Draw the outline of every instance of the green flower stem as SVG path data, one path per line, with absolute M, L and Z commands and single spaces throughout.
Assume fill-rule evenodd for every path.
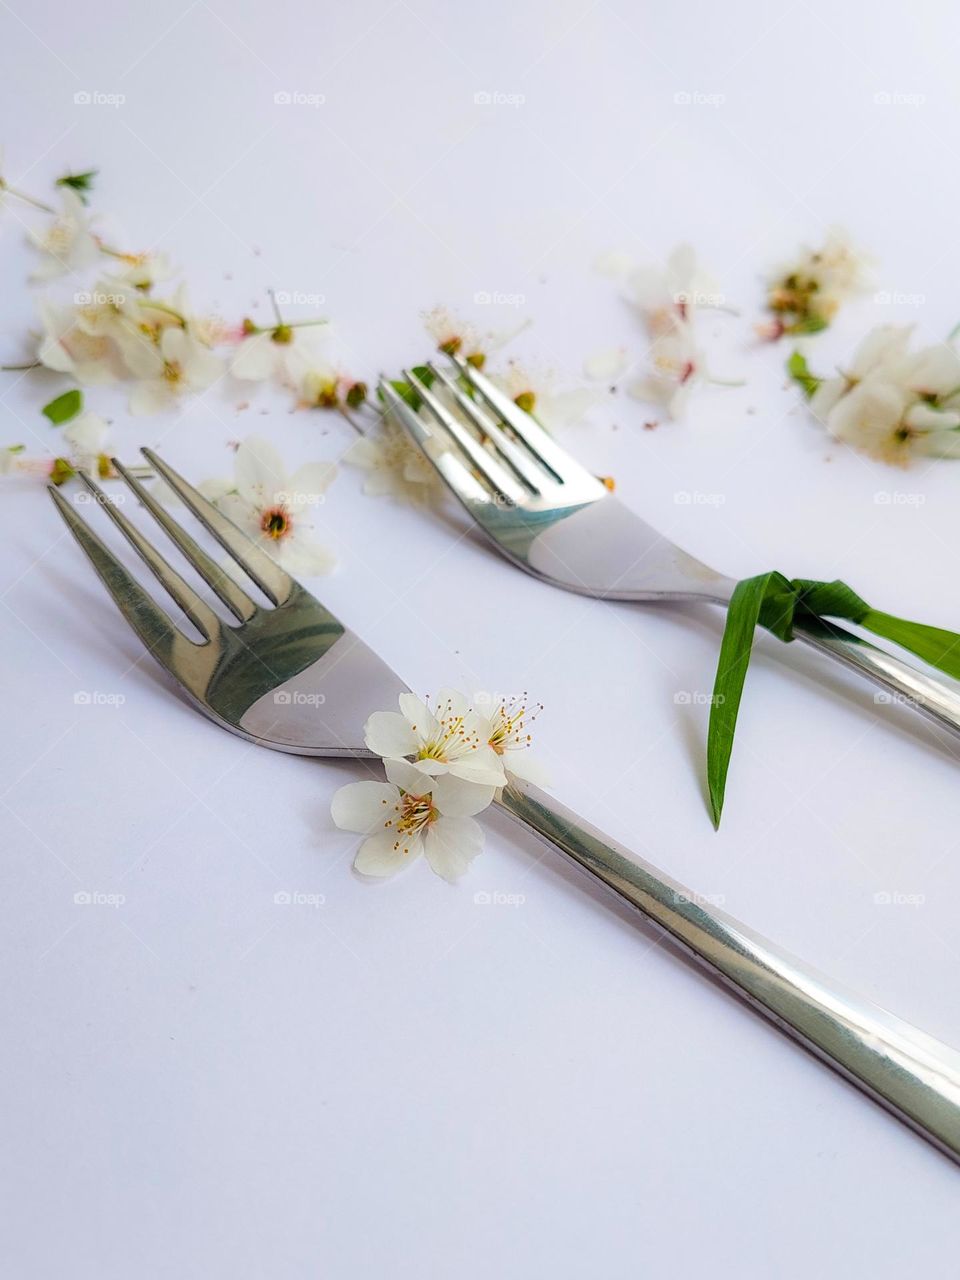
M 0 192 L 4 192 L 21 200 L 35 208 L 52 215 L 55 215 L 57 211 L 49 205 L 9 185 L 4 179 L 0 178 Z

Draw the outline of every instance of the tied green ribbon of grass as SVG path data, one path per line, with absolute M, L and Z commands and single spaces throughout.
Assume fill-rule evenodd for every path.
M 722 641 L 709 718 L 707 761 L 708 786 L 714 826 L 719 826 L 739 707 L 757 624 L 761 625 L 784 642 L 793 640 L 794 623 L 805 621 L 823 626 L 826 618 L 849 620 L 909 651 L 932 666 L 960 680 L 960 634 L 903 619 L 874 609 L 842 581 L 790 580 L 775 571 L 738 582 L 731 599 Z

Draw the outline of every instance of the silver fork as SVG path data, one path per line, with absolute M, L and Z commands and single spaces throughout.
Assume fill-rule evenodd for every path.
M 144 448 L 146 458 L 271 605 L 265 608 L 213 559 L 128 470 L 115 460 L 116 470 L 196 573 L 209 585 L 237 621 L 229 625 L 90 478 L 84 483 L 203 639 L 197 642 L 178 627 L 57 489 L 49 490 L 62 516 L 124 616 L 148 649 L 200 710 L 224 728 L 260 745 L 301 755 L 372 757 L 363 743 L 364 723 L 371 712 L 393 706 L 406 685 L 381 659 L 159 457 Z M 632 854 L 534 786 L 524 783 L 505 788 L 498 803 L 505 812 L 620 896 L 780 1028 L 820 1057 L 953 1159 L 960 1161 L 960 1054 L 880 1008 L 840 988 L 723 913 L 713 909 L 649 863 Z
M 380 383 L 383 399 L 486 535 L 510 561 L 539 579 L 584 595 L 622 601 L 703 601 L 727 607 L 737 581 L 696 560 L 627 508 L 487 377 L 458 355 L 449 356 L 457 377 L 432 364 L 427 366 L 436 379 L 429 388 L 410 370 L 403 375 L 422 402 L 430 422 L 413 409 L 385 378 Z M 898 657 L 832 623 L 795 622 L 795 637 L 872 681 L 950 731 L 960 734 L 960 691 L 955 683 L 921 672 Z M 428 448 L 430 441 L 448 446 L 444 449 Z

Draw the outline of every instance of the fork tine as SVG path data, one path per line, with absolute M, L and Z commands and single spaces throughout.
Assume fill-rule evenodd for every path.
M 467 361 L 455 353 L 449 357 L 459 371 L 479 393 L 487 404 L 512 430 L 532 454 L 560 483 L 589 480 L 596 482 L 594 477 L 553 440 L 534 418 L 519 407 L 489 379 Z
M 473 468 L 486 482 L 497 496 L 515 502 L 522 501 L 526 496 L 526 492 L 513 476 L 500 463 L 494 455 L 472 436 L 448 409 L 411 370 L 402 370 L 403 376 L 412 387 L 439 426 L 451 439 Z
M 482 435 L 489 438 L 511 468 L 534 495 L 541 495 L 546 488 L 555 483 L 553 475 L 534 460 L 529 452 L 517 446 L 506 434 L 495 420 L 483 411 L 480 407 L 444 369 L 428 363 L 427 368 L 435 375 L 454 398 L 460 410 Z
M 111 464 L 143 505 L 158 522 L 171 540 L 239 621 L 248 621 L 256 614 L 257 605 L 228 574 L 197 543 L 143 484 L 117 458 L 111 458 Z
M 219 633 L 221 623 L 216 614 L 202 598 L 160 554 L 132 522 L 127 518 L 90 477 L 81 471 L 78 477 L 107 514 L 189 619 L 208 640 Z
M 458 456 L 447 449 L 437 455 L 429 446 L 437 439 L 428 427 L 385 377 L 381 377 L 379 386 L 384 402 L 403 429 L 461 501 L 470 508 L 480 504 L 492 504 L 495 498 L 473 475 Z
M 240 529 L 150 449 L 143 447 L 141 452 L 204 526 L 274 604 L 284 603 L 296 585 L 295 581 Z
M 194 648 L 200 647 L 175 626 L 169 617 L 124 567 L 63 496 L 55 486 L 49 485 L 48 490 L 62 517 L 96 572 L 108 589 L 120 611 L 150 651 L 162 660 L 162 651 L 177 645 L 189 644 Z

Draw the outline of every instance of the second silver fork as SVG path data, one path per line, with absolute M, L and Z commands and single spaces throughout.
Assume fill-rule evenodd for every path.
M 487 377 L 458 355 L 451 355 L 453 376 L 440 366 L 429 363 L 430 386 L 410 369 L 402 374 L 424 408 L 421 414 L 385 378 L 379 383 L 384 402 L 491 542 L 507 559 L 535 577 L 573 592 L 603 599 L 635 602 L 698 601 L 727 606 L 737 581 L 694 558 L 631 511 Z M 797 620 L 794 637 L 871 681 L 942 727 L 960 735 L 960 689 L 949 679 L 937 678 L 835 624 Z

